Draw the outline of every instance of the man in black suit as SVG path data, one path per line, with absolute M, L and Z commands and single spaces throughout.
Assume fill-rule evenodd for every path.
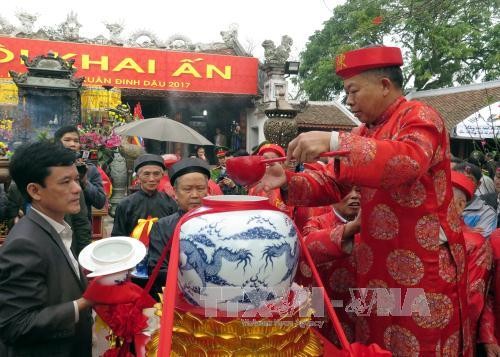
M 64 215 L 77 213 L 80 209 L 80 194 L 81 190 L 74 153 L 60 146 L 46 142 L 39 142 L 18 148 L 11 161 L 10 172 L 20 191 L 31 202 L 32 208 L 11 230 L 5 242 L 0 248 L 0 340 L 4 346 L 0 350 L 2 357 L 32 356 L 69 357 L 90 357 L 92 348 L 92 331 L 91 302 L 83 298 L 82 294 L 86 287 L 86 280 L 71 249 L 72 237 L 71 227 L 64 221 Z

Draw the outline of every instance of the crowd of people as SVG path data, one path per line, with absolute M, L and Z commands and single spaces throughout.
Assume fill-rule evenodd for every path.
M 160 266 L 160 273 L 149 294 L 157 300 L 167 272 L 168 260 L 159 259 L 168 246 L 177 223 L 185 213 L 201 206 L 203 197 L 210 195 L 259 195 L 268 197 L 271 204 L 291 217 L 302 235 L 330 298 L 344 303 L 336 311 L 349 340 L 366 344 L 375 343 L 397 356 L 468 356 L 475 355 L 500 356 L 500 232 L 499 228 L 500 166 L 478 159 L 476 154 L 466 160 L 451 157 L 448 133 L 440 116 L 434 109 L 418 101 L 407 101 L 403 95 L 402 56 L 399 48 L 378 46 L 349 51 L 336 58 L 336 73 L 343 79 L 349 107 L 362 124 L 350 132 L 308 132 L 300 134 L 285 148 L 265 142 L 252 153 L 267 158 L 286 157 L 287 163 L 270 163 L 260 181 L 246 187 L 240 185 L 226 174 L 226 161 L 232 154 L 222 146 L 216 152 L 217 164 L 211 168 L 202 149 L 193 157 L 182 159 L 174 155 L 143 154 L 134 163 L 137 189 L 117 205 L 111 236 L 131 236 L 141 240 L 148 248 L 147 256 L 133 274 L 134 283 L 144 287 L 155 267 Z M 55 136 L 53 143 L 43 142 L 26 145 L 15 151 L 10 168 L 15 185 L 10 186 L 7 208 L 13 227 L 0 251 L 0 356 L 90 356 L 93 301 L 82 297 L 87 285 L 86 277 L 76 261 L 77 254 L 90 240 L 89 209 L 106 205 L 105 177 L 95 166 L 83 162 L 74 155 L 79 152 L 78 131 L 63 127 Z M 303 285 L 313 286 L 311 268 L 301 260 L 295 280 Z M 336 150 L 349 151 L 345 156 L 319 160 L 322 153 Z M 330 324 L 325 324 L 320 332 L 333 342 L 338 342 Z M 374 305 L 366 304 L 367 289 L 373 292 Z M 409 298 L 409 314 L 400 307 Z M 232 156 L 248 155 L 245 151 L 234 150 Z

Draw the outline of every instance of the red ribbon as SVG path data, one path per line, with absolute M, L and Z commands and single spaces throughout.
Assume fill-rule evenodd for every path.
M 98 279 L 92 279 L 89 284 L 83 295 L 83 297 L 98 304 L 103 304 L 107 305 L 112 304 L 114 305 L 135 302 L 140 297 L 143 289 L 129 281 L 116 285 L 103 285 L 99 283 Z
M 137 341 L 145 342 L 141 333 L 143 329 L 147 327 L 147 317 L 143 315 L 143 309 L 147 307 L 152 307 L 155 302 L 148 294 L 144 294 L 142 288 L 131 282 L 127 282 L 117 285 L 101 285 L 97 279 L 93 279 L 88 286 L 82 297 L 98 303 L 93 308 L 101 318 L 111 329 L 115 335 L 123 339 L 123 344 L 117 348 L 108 350 L 106 356 L 114 356 L 123 357 L 131 355 L 129 351 L 131 342 L 136 340 L 136 351 L 140 348 L 144 349 L 145 344 L 140 345 Z
M 248 210 L 270 210 L 279 211 L 278 209 L 270 205 L 268 199 L 264 199 L 253 201 L 222 201 L 204 198 L 202 207 L 187 213 L 182 217 L 176 226 L 171 242 L 171 247 L 173 254 L 171 254 L 168 266 L 167 277 L 163 298 L 163 312 L 161 318 L 160 338 L 158 356 L 169 356 L 171 351 L 174 319 L 174 314 L 177 291 L 177 279 L 179 259 L 179 247 L 180 229 L 183 224 L 190 219 L 201 215 L 224 212 Z M 301 250 L 305 255 L 306 260 L 310 267 L 317 284 L 322 289 L 324 302 L 328 313 L 343 349 L 347 351 L 350 355 L 354 355 L 329 298 L 325 290 L 316 268 L 308 251 L 301 235 L 297 229 Z

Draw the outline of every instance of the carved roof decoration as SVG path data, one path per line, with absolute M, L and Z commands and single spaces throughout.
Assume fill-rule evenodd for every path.
M 67 16 L 66 20 L 59 26 L 60 30 L 65 38 L 69 40 L 76 40 L 80 37 L 79 34 L 79 30 L 82 26 L 79 22 L 77 18 L 77 14 L 72 11 L 70 11 Z
M 70 59 L 66 60 L 56 55 L 52 52 L 50 52 L 46 55 L 40 55 L 30 59 L 25 55 L 20 56 L 23 61 L 29 72 L 38 71 L 46 71 L 51 72 L 66 73 L 67 76 L 71 76 L 77 70 L 73 65 L 75 61 L 74 59 Z
M 293 41 L 291 37 L 284 35 L 281 40 L 281 42 L 277 47 L 272 40 L 266 40 L 261 44 L 264 49 L 264 55 L 266 64 L 270 63 L 284 65 L 290 54 L 291 48 Z
M 18 19 L 21 24 L 21 28 L 16 28 L 15 31 L 18 30 L 16 34 L 14 35 L 23 34 L 31 34 L 34 32 L 33 28 L 38 16 L 34 14 L 31 14 L 25 11 L 20 11 L 16 13 L 17 20 Z
M 5 18 L 0 15 L 0 33 L 8 34 L 14 32 L 15 28 L 15 27 L 8 22 Z
M 146 30 L 138 30 L 131 34 L 130 38 L 127 44 L 132 47 L 153 48 L 163 48 L 162 44 L 155 34 L 150 31 Z
M 175 34 L 164 40 L 151 31 L 144 29 L 134 31 L 127 36 L 123 35 L 124 25 L 119 22 L 103 22 L 109 34 L 101 34 L 93 38 L 85 38 L 80 36 L 79 32 L 82 25 L 77 18 L 77 13 L 69 12 L 64 22 L 54 26 L 34 27 L 39 15 L 23 11 L 15 14 L 21 24 L 15 27 L 0 15 L 0 35 L 57 41 L 65 41 L 104 45 L 113 45 L 135 47 L 164 49 L 233 55 L 240 56 L 253 56 L 243 48 L 238 39 L 238 26 L 232 23 L 228 29 L 220 32 L 222 41 L 209 43 L 194 43 L 188 37 L 181 34 Z
M 123 23 L 119 22 L 105 22 L 104 24 L 106 28 L 109 32 L 109 42 L 112 44 L 119 45 L 123 45 L 124 42 L 121 37 L 121 33 L 123 32 L 124 27 Z M 105 39 L 104 35 L 99 35 L 99 36 L 94 39 L 96 39 L 101 37 Z
M 74 59 L 65 60 L 51 52 L 46 55 L 40 55 L 31 59 L 24 55 L 20 55 L 27 69 L 27 73 L 20 73 L 10 70 L 9 72 L 15 84 L 21 87 L 52 88 L 67 90 L 76 90 L 80 89 L 85 77 L 74 77 L 77 68 L 73 67 Z
M 167 49 L 176 50 L 186 50 L 191 51 L 195 49 L 195 48 L 190 38 L 181 34 L 174 34 L 167 39 L 166 43 L 166 47 Z

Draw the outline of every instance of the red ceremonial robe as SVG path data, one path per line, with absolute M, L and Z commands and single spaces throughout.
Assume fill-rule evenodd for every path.
M 468 302 L 468 310 L 471 329 L 471 339 L 474 346 L 476 343 L 476 337 L 478 334 L 480 318 L 485 308 L 487 288 L 490 276 L 492 261 L 492 252 L 489 240 L 484 238 L 481 234 L 475 232 L 463 223 L 462 226 L 466 248 L 467 266 L 468 275 L 467 278 Z M 453 269 L 453 263 L 449 251 L 445 245 L 440 245 L 440 264 L 451 264 L 447 269 Z
M 489 290 L 485 307 L 484 308 L 479 326 L 479 332 L 477 340 L 478 343 L 496 344 L 500 344 L 500 229 L 497 229 L 491 234 L 490 239 L 493 255 L 493 265 Z
M 330 206 L 330 212 L 310 218 L 304 226 L 303 232 L 304 240 L 324 284 L 326 292 L 336 307 L 336 311 L 345 333 L 349 341 L 354 341 L 354 323 L 352 317 L 349 317 L 344 308 L 350 300 L 349 288 L 355 287 L 355 274 L 353 256 L 338 250 L 345 227 L 346 221 L 336 215 Z M 296 275 L 296 281 L 301 284 L 310 287 L 314 286 L 312 275 L 311 271 L 304 258 L 300 257 L 299 268 Z M 338 344 L 338 340 L 336 337 L 331 324 L 319 330 L 328 338 Z
M 376 343 L 398 356 L 429 355 L 457 355 L 463 351 L 465 355 L 470 354 L 470 328 L 467 311 L 465 246 L 459 217 L 454 205 L 450 176 L 449 138 L 442 119 L 434 110 L 425 104 L 399 97 L 369 129 L 365 124 L 355 128 L 351 133 L 339 132 L 339 150 L 350 150 L 350 155 L 333 161 L 333 169 L 326 173 L 316 172 L 287 174 L 289 183 L 288 203 L 294 205 L 325 205 L 341 199 L 339 184 L 349 184 L 361 187 L 361 202 L 362 224 L 359 244 L 354 252 L 358 288 L 369 288 L 358 293 L 357 305 L 347 306 L 356 313 L 356 340 L 362 343 Z M 439 264 L 440 226 L 445 234 L 449 251 L 453 259 L 453 269 L 445 269 Z
M 169 176 L 165 174 L 164 175 L 160 181 L 157 189 L 161 192 L 165 192 L 170 197 L 175 199 L 175 191 L 173 187 L 170 182 Z
M 158 191 L 163 192 L 164 192 L 171 197 L 175 199 L 175 190 L 173 186 L 171 185 L 169 175 L 165 174 L 160 181 L 159 185 L 158 186 Z M 208 194 L 213 196 L 214 195 L 221 195 L 223 194 L 219 186 L 219 185 L 209 178 L 208 183 Z
M 273 206 L 277 208 L 291 217 L 293 211 L 293 207 L 290 207 L 286 205 L 281 196 L 280 190 L 281 189 L 277 188 L 268 192 L 262 191 L 256 191 L 255 186 L 249 189 L 248 194 L 249 195 L 265 197 L 269 197 L 269 203 Z
M 310 218 L 322 215 L 326 213 L 331 212 L 331 205 L 316 207 L 304 207 L 302 206 L 294 207 L 293 214 L 293 219 L 297 227 L 302 234 L 304 234 L 303 230 L 305 225 Z M 324 163 L 316 162 L 314 163 L 304 163 L 304 172 L 317 171 L 324 171 L 327 166 Z

